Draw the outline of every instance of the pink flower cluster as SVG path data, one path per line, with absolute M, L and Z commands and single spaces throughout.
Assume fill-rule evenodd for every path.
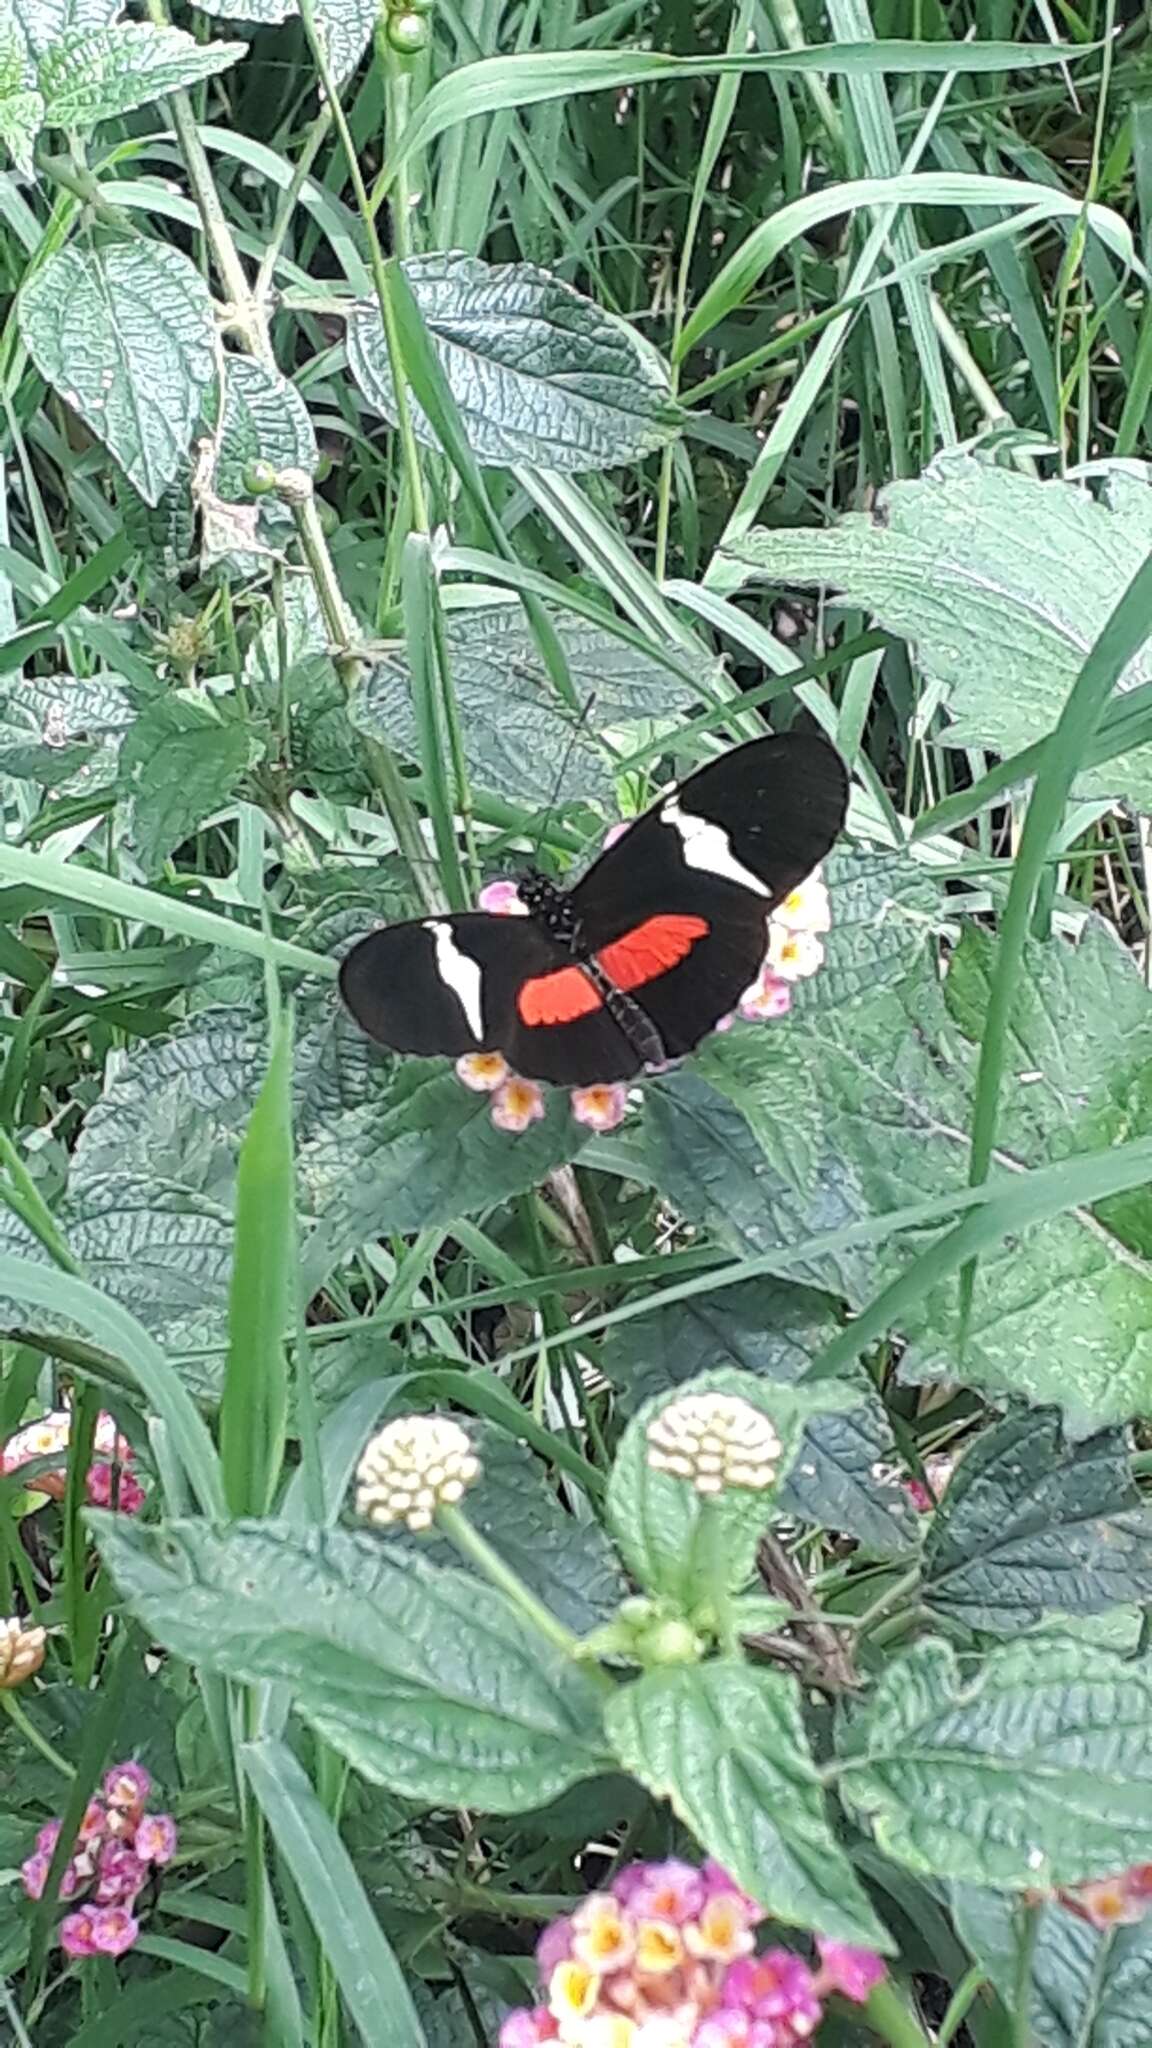
M 821 936 L 831 928 L 828 892 L 818 869 L 774 907 L 767 925 L 767 949 L 758 975 L 740 999 L 737 1014 L 747 1021 L 773 1020 L 788 1014 L 794 983 L 817 972 L 825 955 Z M 463 1055 L 456 1063 L 456 1073 L 466 1087 L 492 1095 L 491 1121 L 499 1129 L 520 1134 L 545 1115 L 545 1097 L 539 1083 L 514 1074 L 499 1051 Z M 612 1131 L 626 1118 L 628 1104 L 627 1083 L 598 1083 L 569 1091 L 574 1120 L 600 1133 Z M 479 893 L 478 906 L 492 915 L 527 915 L 513 880 L 497 880 L 485 886 Z M 619 823 L 606 835 L 606 847 L 628 827 Z M 726 1016 L 716 1029 L 727 1030 L 734 1020 Z
M 88 1504 L 105 1508 L 114 1507 L 127 1514 L 137 1514 L 145 1501 L 144 1491 L 132 1470 L 133 1454 L 130 1444 L 118 1431 L 112 1415 L 100 1413 L 93 1438 L 93 1462 L 88 1469 L 86 1495 Z M 71 1410 L 65 1409 L 44 1415 L 9 1438 L 0 1454 L 0 1469 L 6 1476 L 32 1460 L 59 1456 L 60 1465 L 28 1476 L 26 1490 L 62 1500 L 66 1484 L 66 1464 L 72 1424 Z
M 1152 1863 L 1141 1863 L 1113 1876 L 1086 1881 L 1077 1886 L 1061 1889 L 1057 1894 L 1060 1903 L 1096 1928 L 1105 1929 L 1121 1925 L 1134 1925 L 1143 1920 L 1152 1908 Z
M 767 1916 L 711 1859 L 700 1868 L 679 1860 L 628 1865 L 607 1890 L 590 1894 L 572 1914 L 548 1926 L 536 1947 L 542 2002 L 510 2013 L 501 2029 L 498 2048 L 537 2048 L 552 2041 L 566 2048 L 794 2048 L 812 2037 L 822 2017 L 822 1999 L 834 1991 L 862 2004 L 885 1970 L 874 1953 L 819 1940 L 819 1970 L 785 1947 L 756 1953 L 754 1931 Z
M 171 1815 L 144 1811 L 152 1787 L 148 1771 L 132 1760 L 114 1766 L 106 1775 L 101 1794 L 91 1800 L 80 1825 L 72 1854 L 61 1877 L 59 1897 L 68 1901 L 87 1891 L 87 1900 L 63 1918 L 59 1930 L 60 1946 L 69 1957 L 119 1956 L 132 1946 L 140 1930 L 134 1910 L 137 1897 L 152 1872 L 170 1861 L 177 1846 L 177 1828 Z M 37 1835 L 35 1853 L 20 1866 L 26 1895 L 38 1900 L 43 1894 L 62 1823 L 53 1819 Z
M 919 1477 L 907 1476 L 901 1482 L 904 1493 L 918 1513 L 926 1513 L 934 1511 L 950 1481 L 958 1460 L 951 1453 L 936 1453 L 923 1460 L 927 1485 Z

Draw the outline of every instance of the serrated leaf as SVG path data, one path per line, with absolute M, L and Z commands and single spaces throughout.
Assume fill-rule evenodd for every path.
M 484 1211 L 542 1181 L 552 1169 L 573 1159 L 590 1135 L 573 1120 L 567 1096 L 551 1090 L 544 1118 L 519 1136 L 499 1131 L 491 1124 L 491 1098 L 468 1090 L 439 1063 L 407 1061 L 381 1101 L 353 1109 L 332 1120 L 298 1155 L 299 1184 L 318 1225 L 304 1255 L 307 1285 L 316 1287 L 338 1259 L 366 1240 L 393 1232 L 407 1233 Z
M 48 126 L 85 130 L 225 70 L 246 53 L 246 45 L 238 43 L 199 43 L 183 30 L 149 23 L 121 22 L 106 27 L 71 27 L 43 51 L 36 80 L 45 102 L 44 122 Z
M 160 1530 L 125 1529 L 122 1517 L 91 1517 L 103 1558 L 133 1612 L 165 1647 L 203 1668 L 252 1682 L 286 1683 L 298 1714 L 359 1771 L 410 1798 L 508 1813 L 530 1809 L 605 1766 L 600 1693 L 591 1677 L 528 1626 L 506 1597 L 472 1577 L 390 1551 L 386 1542 L 368 1534 L 310 1530 L 282 1522 L 238 1523 L 221 1532 L 202 1522 L 172 1522 Z
M 33 173 L 33 153 L 36 140 L 44 123 L 45 109 L 43 97 L 37 90 L 7 90 L 0 97 L 0 143 L 7 149 L 17 170 L 29 178 Z
M 108 675 L 81 677 L 56 675 L 8 678 L 0 694 L 0 773 L 31 780 L 66 793 L 88 793 L 111 784 L 115 777 L 120 741 L 137 713 L 121 680 Z
M 1152 1920 L 1100 1931 L 1055 1902 L 1040 1906 L 1031 1966 L 1030 2035 L 1044 2048 L 1147 2048 L 1149 2012 L 1152 2008 Z M 953 1888 L 952 1902 L 958 1933 L 1010 2009 L 1018 1996 L 1020 1920 L 1013 1902 L 1000 1893 L 959 1884 Z
M 606 1502 L 607 1519 L 631 1573 L 645 1590 L 673 1601 L 688 1616 L 711 1609 L 713 1575 L 721 1558 L 726 1588 L 737 1592 L 752 1578 L 758 1541 L 778 1510 L 777 1493 L 796 1459 L 805 1428 L 819 1412 L 853 1407 L 860 1390 L 838 1382 L 791 1387 L 729 1368 L 719 1367 L 700 1374 L 674 1390 L 678 1394 L 716 1392 L 741 1397 L 768 1417 L 781 1443 L 775 1484 L 760 1490 L 729 1488 L 716 1498 L 703 1498 L 687 1481 L 652 1469 L 648 1460 L 647 1426 L 668 1403 L 673 1391 L 665 1389 L 643 1404 L 626 1429 L 611 1470 Z
M 1055 1411 L 1041 1410 L 1011 1417 L 975 1441 L 962 1457 L 931 1524 L 925 1546 L 923 1600 L 934 1609 L 978 1629 L 1010 1636 L 1037 1623 L 1045 1613 L 1094 1614 L 1126 1603 L 1152 1600 L 1152 1517 L 1140 1502 L 1123 1436 L 1111 1432 L 1066 1448 Z
M 257 747 L 246 725 L 236 718 L 226 723 L 204 703 L 172 694 L 153 703 L 142 713 L 122 743 L 120 755 L 121 784 L 128 799 L 128 824 L 138 858 L 147 875 L 155 874 L 165 858 L 229 798 L 256 755 Z
M 403 270 L 435 347 L 477 461 L 500 466 L 522 462 L 570 474 L 611 468 L 640 459 L 672 438 L 680 426 L 665 367 L 629 328 L 558 279 L 530 264 L 489 265 L 471 256 L 450 252 L 405 260 Z M 349 365 L 366 400 L 394 423 L 395 397 L 380 313 L 366 304 L 349 317 L 347 340 Z M 413 425 L 420 438 L 435 446 L 435 438 L 421 410 L 413 404 Z
M 836 848 L 821 866 L 833 909 L 832 929 L 823 938 L 825 958 L 818 974 L 794 986 L 793 1013 L 800 1017 L 814 1010 L 843 1006 L 874 994 L 879 988 L 898 985 L 913 969 L 932 945 L 943 911 L 940 890 L 930 871 L 902 853 Z
M 889 485 L 870 514 L 851 514 L 830 531 L 773 529 L 750 534 L 727 559 L 778 585 L 827 585 L 912 643 L 926 676 L 944 685 L 954 721 L 942 736 L 947 743 L 1009 755 L 1050 733 L 1091 647 L 1152 544 L 1152 490 L 1118 475 L 1100 500 L 1081 484 L 1038 480 L 967 455 L 939 457 L 922 479 Z M 1152 748 L 1143 747 L 1078 776 L 1077 788 L 1152 806 Z M 1152 653 L 1147 646 L 1124 674 L 1122 690 L 1152 678 Z
M 625 1413 L 633 1413 L 641 1403 L 723 1363 L 786 1385 L 796 1380 L 839 1326 L 826 1297 L 772 1280 L 754 1280 L 662 1308 L 611 1332 L 600 1362 L 616 1389 Z M 896 1458 L 891 1429 L 882 1402 L 862 1376 L 861 1399 L 849 1412 L 817 1415 L 807 1423 L 796 1457 L 778 1493 L 778 1511 L 853 1537 L 879 1558 L 898 1555 L 916 1546 L 918 1519 L 893 1470 Z
M 1048 1889 L 1123 1869 L 1145 1857 L 1152 1821 L 1152 1665 L 1054 1635 L 995 1649 L 973 1675 L 965 1678 L 949 1645 L 930 1638 L 887 1667 L 867 1705 L 847 1727 L 838 1779 L 842 1793 L 869 1819 L 884 1853 L 919 1872 L 1007 1889 Z
M 106 28 L 121 10 L 121 0 L 10 0 L 11 15 L 32 57 L 39 58 L 60 42 L 67 32 L 74 30 Z
M 210 293 L 197 268 L 175 248 L 142 239 L 81 249 L 72 243 L 47 259 L 23 287 L 17 303 L 21 335 L 37 369 L 110 451 L 147 503 L 154 506 L 179 468 L 216 362 L 215 323 Z
M 708 1664 L 648 1673 L 615 1693 L 604 1716 L 607 1732 L 623 1764 L 656 1794 L 667 1798 L 704 1847 L 776 1918 L 840 1940 L 884 1948 L 890 1945 L 832 1831 L 821 1784 L 805 1738 L 798 1685 L 781 1674 L 719 1659 Z
M 374 0 L 315 0 L 315 17 L 324 37 L 337 84 L 341 84 L 349 78 L 366 50 L 378 12 Z M 200 10 L 217 18 L 266 25 L 277 25 L 299 12 L 295 0 L 193 0 Z

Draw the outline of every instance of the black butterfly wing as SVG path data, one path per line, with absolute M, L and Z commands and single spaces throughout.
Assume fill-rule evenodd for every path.
M 340 995 L 361 1028 L 378 1043 L 398 1052 L 455 1057 L 479 1051 L 500 1051 L 518 1075 L 570 1086 L 631 1076 L 642 1062 L 570 956 L 530 919 L 473 912 L 402 922 L 372 932 L 350 949 L 340 966 Z M 545 986 L 544 1009 L 569 1013 L 565 1021 L 532 1027 L 523 1020 L 519 1008 L 522 989 Z M 556 995 L 556 976 L 565 976 Z
M 788 734 L 752 741 L 711 763 L 668 792 L 604 853 L 572 892 L 583 948 L 599 958 L 611 978 L 630 993 L 654 1024 L 670 1058 L 689 1052 L 733 1008 L 755 977 L 766 951 L 768 914 L 825 857 L 842 827 L 847 802 L 848 776 L 834 748 L 814 734 Z

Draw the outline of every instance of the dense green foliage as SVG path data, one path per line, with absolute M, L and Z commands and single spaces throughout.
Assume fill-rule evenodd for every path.
M 0 1665 L 0 2038 L 21 2047 L 485 2047 L 530 1990 L 537 1932 L 631 1858 L 716 1857 L 802 1953 L 812 1934 L 881 1951 L 890 1976 L 865 2007 L 831 2006 L 822 2045 L 1141 2048 L 1152 2009 L 1152 1924 L 1132 1872 L 1152 1859 L 1152 995 L 1152 489 L 1144 456 L 1152 394 L 1152 43 L 1142 7 L 1001 0 L 651 1 L 441 0 L 379 14 L 363 0 L 223 0 L 128 21 L 115 0 L 7 0 L 0 17 L 0 465 L 0 1442 L 71 1407 L 0 1476 L 0 1614 L 47 1632 L 40 1666 Z M 824 962 L 774 1023 L 741 1022 L 633 1094 L 618 1128 L 592 1129 L 561 1092 L 517 1135 L 444 1064 L 375 1053 L 336 1004 L 337 959 L 375 920 L 463 904 L 530 858 L 562 876 L 669 779 L 771 723 L 822 727 L 854 772 L 848 832 L 824 868 L 833 917 Z M 179 1848 L 153 1862 L 124 1954 L 62 1952 L 54 1891 L 103 1774 L 129 1758 L 146 1766 Z M 483 1475 L 426 1536 L 366 1526 L 351 1492 L 364 1443 L 391 1418 L 434 1411 L 467 1426 Z M 648 1461 L 648 1425 L 683 1388 L 741 1395 L 778 1442 L 766 1485 L 708 1499 Z M 64 1823 L 29 1899 L 19 1873 L 53 1814 Z M 1122 1925 L 1083 1904 L 1116 1878 Z

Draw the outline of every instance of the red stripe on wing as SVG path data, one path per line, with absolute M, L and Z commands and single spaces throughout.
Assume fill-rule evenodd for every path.
M 598 963 L 616 986 L 625 991 L 641 987 L 667 971 L 686 958 L 697 941 L 707 936 L 710 928 L 707 920 L 691 914 L 666 914 L 650 918 L 599 952 L 596 956 Z
M 599 1009 L 601 1004 L 599 993 L 579 966 L 570 966 L 525 981 L 517 993 L 516 1006 L 521 1021 L 528 1027 L 544 1027 L 570 1023 Z

